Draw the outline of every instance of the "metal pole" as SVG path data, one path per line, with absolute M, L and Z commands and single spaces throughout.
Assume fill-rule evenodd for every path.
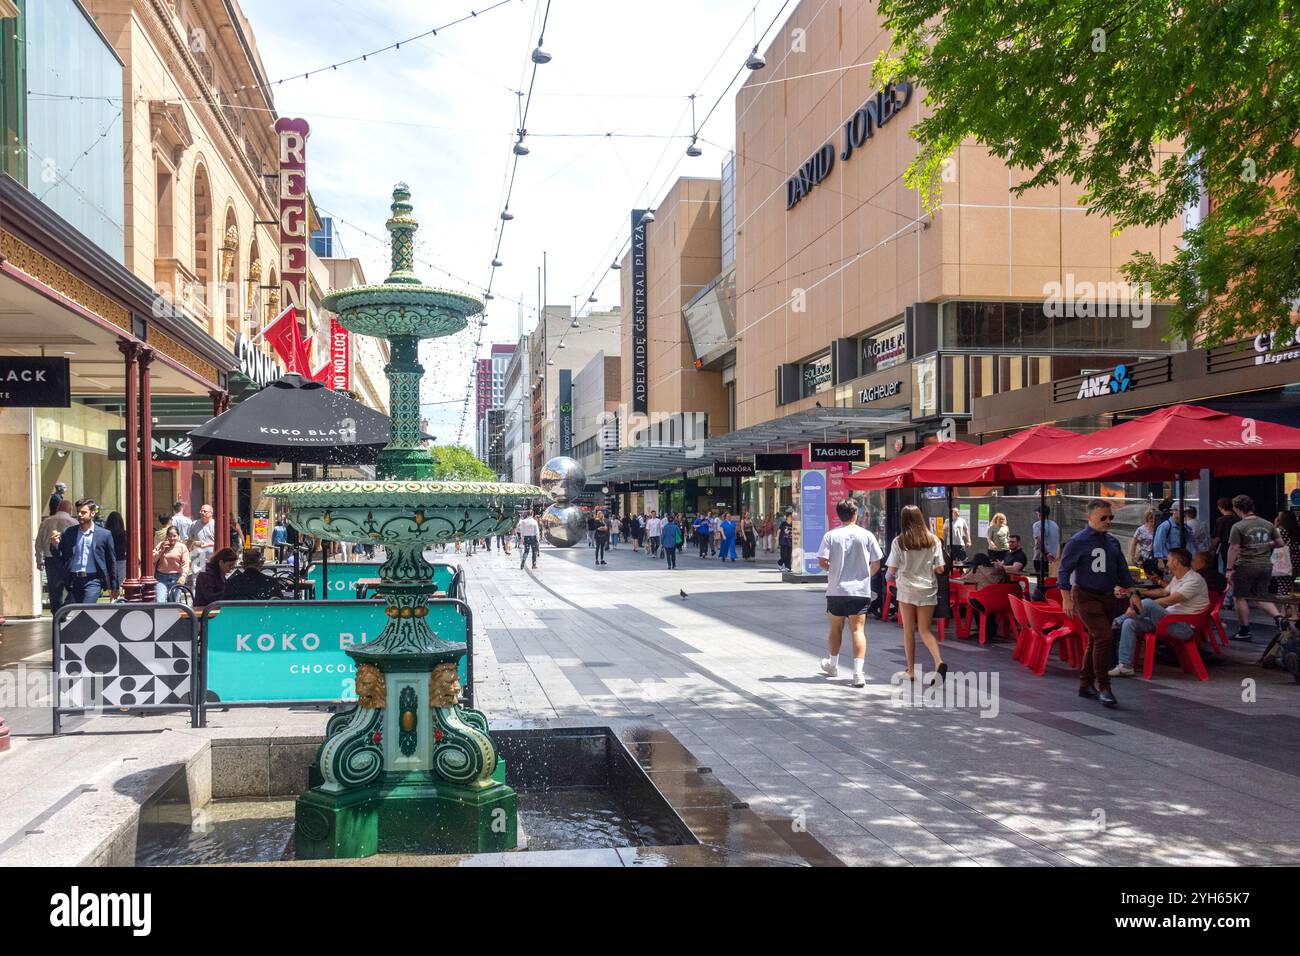
M 1046 544 L 1046 530 L 1047 516 L 1043 513 L 1046 506 L 1045 502 L 1046 486 L 1045 482 L 1040 482 L 1039 534 L 1042 556 L 1037 562 L 1037 575 L 1038 593 L 1041 597 L 1044 591 L 1045 576 L 1049 561 Z
M 1181 471 L 1176 474 L 1176 480 L 1177 494 L 1179 501 L 1179 510 L 1182 521 L 1178 526 L 1179 534 L 1179 547 L 1187 548 L 1187 536 L 1186 513 L 1184 495 L 1184 487 L 1183 474 Z
M 328 554 L 331 542 L 322 538 L 321 544 L 322 554 L 322 595 L 321 600 L 329 600 L 330 596 L 329 591 L 329 581 L 328 570 L 329 556 Z M 322 464 L 322 480 L 328 480 L 328 464 Z
M 946 497 L 947 509 L 943 517 L 942 525 L 944 529 L 943 537 L 947 539 L 947 545 L 944 549 L 946 557 L 946 573 L 951 578 L 954 563 L 952 554 L 953 538 L 952 520 L 953 502 L 953 489 L 950 484 L 946 489 Z
M 289 553 L 292 559 L 293 591 L 295 600 L 301 600 L 301 588 L 300 583 L 302 571 L 302 555 L 299 549 L 299 536 L 296 528 L 290 525 L 288 529 L 288 538 L 290 545 Z M 295 461 L 291 463 L 291 481 L 295 482 L 299 481 L 300 475 L 299 463 Z

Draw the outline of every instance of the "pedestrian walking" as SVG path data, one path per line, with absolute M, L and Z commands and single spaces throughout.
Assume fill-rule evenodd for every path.
M 595 547 L 595 540 L 596 528 L 598 521 L 596 513 L 590 511 L 587 516 L 587 544 L 590 549 Z
M 1089 639 L 1080 676 L 1079 696 L 1099 701 L 1109 708 L 1117 707 L 1117 702 L 1109 683 L 1114 651 L 1113 623 L 1116 599 L 1126 597 L 1134 584 L 1122 549 L 1117 539 L 1108 532 L 1114 519 L 1111 505 L 1103 499 L 1093 499 L 1087 506 L 1087 527 L 1074 535 L 1065 545 L 1058 572 L 1058 579 L 1062 594 L 1062 608 L 1068 617 L 1076 614 L 1083 622 Z
M 693 523 L 695 538 L 699 557 L 703 559 L 707 557 L 712 528 L 709 514 L 699 513 Z
M 61 533 L 58 545 L 58 554 L 68 571 L 69 604 L 97 603 L 104 589 L 109 591 L 111 599 L 116 600 L 119 595 L 120 587 L 112 534 L 104 528 L 96 526 L 94 519 L 99 507 L 91 498 L 76 502 L 78 528 L 70 528 Z
M 643 516 L 638 514 L 633 514 L 630 519 L 631 524 L 632 544 L 633 542 L 632 553 L 637 553 L 643 543 L 644 537 L 644 523 Z
M 987 534 L 988 556 L 997 563 L 1003 560 L 1010 548 L 1009 541 L 1010 532 L 1005 513 L 996 513 L 992 519 Z
M 65 500 L 67 488 L 66 484 L 62 482 L 56 482 L 52 493 L 47 504 L 47 516 L 53 516 L 59 509 L 60 504 Z
M 955 562 L 965 562 L 968 556 L 968 550 L 972 545 L 969 524 L 958 507 L 954 507 L 951 511 L 951 516 L 945 533 L 945 537 L 952 557 Z
M 591 527 L 591 534 L 595 551 L 595 564 L 600 565 L 606 564 L 605 555 L 609 545 L 610 535 L 610 527 L 603 512 L 595 512 Z
M 744 560 L 748 562 L 754 562 L 758 537 L 757 528 L 748 511 L 746 511 L 739 525 L 738 534 L 742 547 L 742 555 Z
M 1143 522 L 1135 531 L 1131 541 L 1128 555 L 1131 565 L 1142 568 L 1147 574 L 1154 574 L 1158 568 L 1153 557 L 1153 552 L 1156 524 L 1156 510 L 1152 507 L 1144 513 Z
M 125 581 L 127 573 L 127 559 L 128 537 L 123 517 L 118 511 L 112 511 L 105 520 L 104 528 L 109 531 L 113 538 L 117 577 L 119 581 Z
M 867 651 L 866 612 L 873 599 L 871 579 L 879 569 L 883 553 L 875 536 L 857 524 L 858 505 L 850 498 L 836 504 L 836 513 L 842 525 L 825 534 L 819 547 L 818 560 L 822 569 L 827 571 L 826 606 L 829 623 L 828 655 L 821 663 L 822 673 L 831 679 L 838 676 L 844 624 L 849 623 L 853 669 L 852 687 L 864 687 L 866 682 L 865 661 Z
M 710 556 L 717 556 L 723 547 L 724 532 L 722 526 L 722 515 L 720 514 L 711 520 L 710 552 Z M 714 512 L 710 512 L 711 518 Z
M 928 529 L 924 515 L 918 507 L 908 504 L 901 511 L 901 533 L 892 541 L 886 564 L 887 578 L 894 581 L 899 615 L 904 631 L 904 645 L 908 680 L 914 680 L 915 642 L 918 635 L 932 657 L 936 674 L 930 684 L 942 683 L 948 670 L 931 629 L 933 615 L 938 604 L 939 584 L 938 575 L 945 572 L 945 558 L 940 540 Z
M 775 526 L 772 517 L 768 514 L 761 517 L 761 534 L 764 553 L 772 553 L 774 549 L 774 536 Z
M 189 536 L 194 520 L 184 513 L 185 509 L 184 501 L 175 501 L 172 507 L 172 525 L 176 527 L 183 542 L 188 540 Z
M 176 528 L 173 526 L 168 528 L 163 541 L 158 543 L 153 550 L 153 575 L 157 582 L 155 601 L 166 602 L 170 600 L 173 589 L 187 582 L 190 574 L 190 555 Z
M 1220 572 L 1225 571 L 1230 541 L 1231 528 L 1240 520 L 1233 508 L 1231 499 L 1224 497 L 1218 499 L 1217 504 L 1219 515 L 1214 524 L 1211 540 L 1211 545 L 1217 556 Z
M 1049 506 L 1043 505 L 1036 510 L 1040 519 L 1033 523 L 1031 530 L 1034 540 L 1034 557 L 1035 565 L 1044 578 L 1051 575 L 1051 565 L 1059 560 L 1061 552 L 1061 534 L 1059 524 L 1051 518 L 1051 510 Z
M 610 514 L 607 519 L 609 525 L 610 535 L 610 545 L 611 549 L 616 549 L 621 529 L 621 522 L 617 515 Z
M 1275 605 L 1269 599 L 1269 587 L 1273 574 L 1273 551 L 1287 546 L 1275 524 L 1255 514 L 1254 500 L 1245 494 L 1232 498 L 1232 506 L 1239 519 L 1231 528 L 1226 573 L 1232 586 L 1239 629 L 1233 640 L 1250 641 L 1250 603 L 1256 603 L 1271 616 L 1280 632 L 1286 623 Z
M 658 557 L 661 540 L 663 521 L 662 517 L 656 512 L 652 510 L 647 523 L 647 533 L 649 541 L 648 553 L 651 558 Z
M 288 544 L 288 530 L 287 517 L 280 515 L 272 531 L 272 544 L 277 562 L 284 562 Z
M 729 557 L 732 563 L 736 563 L 736 549 L 737 523 L 731 513 L 726 512 L 720 524 L 722 536 L 722 545 L 720 551 L 720 558 L 724 563 Z
M 68 581 L 67 567 L 58 552 L 57 547 L 61 533 L 76 525 L 77 521 L 73 516 L 73 501 L 63 498 L 59 502 L 54 513 L 42 520 L 34 540 L 34 553 L 38 572 L 44 568 L 52 615 L 66 600 Z
M 668 569 L 677 569 L 677 552 L 680 548 L 683 540 L 681 527 L 676 516 L 670 515 L 664 523 L 661 532 L 661 541 Z
M 519 523 L 518 527 L 522 540 L 520 569 L 522 570 L 529 557 L 530 551 L 532 558 L 532 569 L 537 569 L 539 525 L 533 514 L 529 512 Z
M 779 554 L 778 567 L 787 572 L 792 572 L 793 525 L 792 516 L 787 513 L 782 516 L 777 529 L 777 538 Z
M 200 509 L 199 519 L 192 522 L 188 533 L 185 537 L 187 546 L 190 551 L 193 563 L 192 568 L 197 575 L 206 567 L 212 556 L 215 548 L 215 535 L 216 531 L 212 506 L 205 504 Z M 173 524 L 177 520 L 173 517 Z

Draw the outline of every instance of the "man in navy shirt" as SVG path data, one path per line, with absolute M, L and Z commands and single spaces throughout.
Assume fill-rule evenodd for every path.
M 1084 624 L 1090 641 L 1080 675 L 1079 696 L 1099 700 L 1107 707 L 1114 708 L 1118 704 L 1111 690 L 1109 671 L 1113 663 L 1114 639 L 1112 628 L 1117 597 L 1125 597 L 1134 585 L 1123 551 L 1117 539 L 1109 533 L 1113 517 L 1111 505 L 1100 499 L 1093 499 L 1087 506 L 1088 527 L 1073 536 L 1065 545 L 1058 571 L 1063 609 L 1067 615 L 1077 614 Z
M 67 572 L 70 595 L 69 604 L 97 603 L 103 591 L 107 589 L 114 600 L 118 597 L 120 582 L 117 577 L 115 551 L 111 533 L 93 522 L 99 508 L 91 498 L 76 502 L 78 527 L 63 530 L 56 550 Z

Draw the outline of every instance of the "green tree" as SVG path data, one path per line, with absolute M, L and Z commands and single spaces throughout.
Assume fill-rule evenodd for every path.
M 463 481 L 497 481 L 497 475 L 465 446 L 457 445 L 439 446 L 435 445 L 430 448 L 434 461 L 434 480 Z
M 1212 200 L 1210 215 L 1185 233 L 1183 247 L 1171 262 L 1160 264 L 1151 254 L 1136 254 L 1123 270 L 1130 282 L 1150 282 L 1154 299 L 1175 301 L 1170 321 L 1175 333 L 1216 343 L 1264 330 L 1288 329 L 1300 292 L 1300 30 L 1292 0 L 879 0 L 879 10 L 895 40 L 875 64 L 875 80 L 912 79 L 924 93 L 930 113 L 912 130 L 921 147 L 905 178 L 932 210 L 938 203 L 946 161 L 961 141 L 971 136 L 1008 164 L 1032 174 L 1016 192 L 1060 181 L 1081 184 L 1090 213 L 1110 215 L 1118 228 L 1175 221 L 1205 188 Z

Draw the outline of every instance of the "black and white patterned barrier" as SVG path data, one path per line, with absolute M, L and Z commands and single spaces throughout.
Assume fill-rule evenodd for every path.
M 197 696 L 191 692 L 195 684 L 194 663 L 198 658 L 196 613 L 182 604 L 125 604 L 69 605 L 60 609 L 53 619 L 53 667 L 56 691 L 53 716 L 53 733 L 60 733 L 61 714 L 108 708 L 142 711 L 190 710 L 192 723 L 197 726 Z

